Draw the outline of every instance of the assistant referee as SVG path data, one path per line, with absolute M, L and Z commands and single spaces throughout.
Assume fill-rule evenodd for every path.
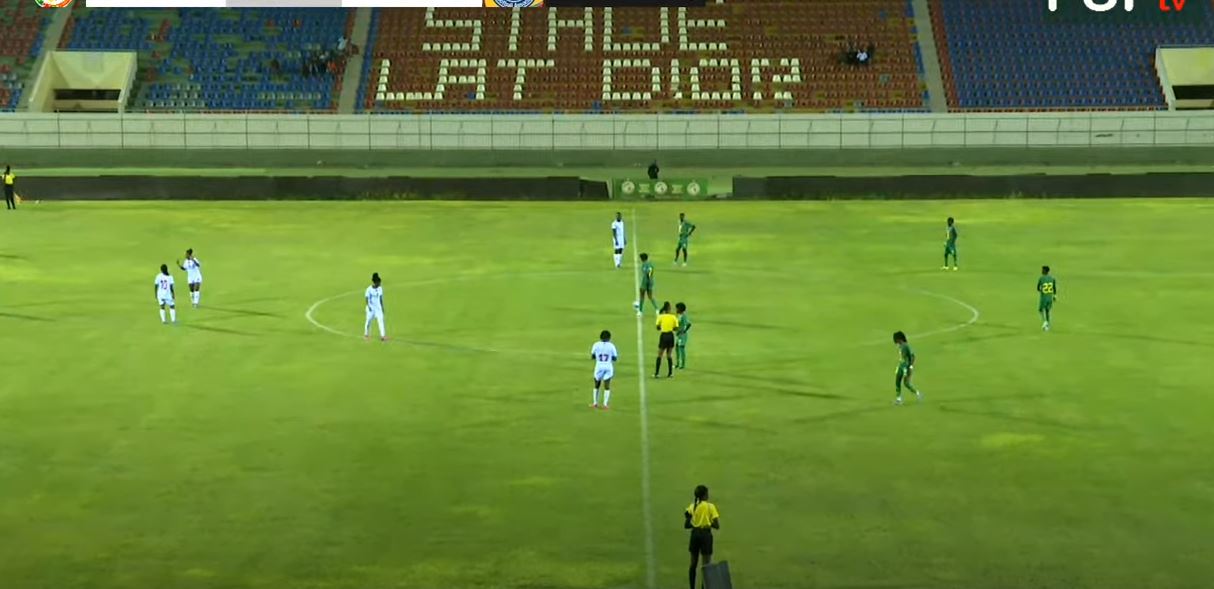
M 672 311 L 671 304 L 668 300 L 663 305 L 658 316 L 656 326 L 660 333 L 658 357 L 655 366 L 654 378 L 658 379 L 663 355 L 667 359 L 668 378 L 673 376 L 673 365 L 672 352 L 675 346 L 675 334 L 679 321 L 677 316 Z
M 684 527 L 691 530 L 690 534 L 689 549 L 690 553 L 689 584 L 690 589 L 695 589 L 695 583 L 699 557 L 703 555 L 703 563 L 706 567 L 710 563 L 713 552 L 713 540 L 712 529 L 720 529 L 719 520 L 719 513 L 716 506 L 708 501 L 709 495 L 708 488 L 704 485 L 699 485 L 695 488 L 693 503 L 686 509 Z
M 6 209 L 11 210 L 16 210 L 15 193 L 15 176 L 11 171 L 11 166 L 6 166 L 3 178 L 3 186 L 6 203 Z

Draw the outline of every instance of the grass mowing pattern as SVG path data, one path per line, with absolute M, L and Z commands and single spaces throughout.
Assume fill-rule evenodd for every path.
M 645 584 L 631 274 L 611 269 L 608 233 L 613 205 L 402 203 L 45 203 L 0 216 L 0 449 L 0 586 L 24 589 L 98 588 L 639 587 Z M 710 484 L 724 516 L 717 548 L 743 587 L 1194 587 L 1206 582 L 1213 545 L 1206 516 L 1214 509 L 1209 356 L 1214 209 L 1207 201 L 1051 201 L 654 204 L 637 208 L 639 241 L 657 262 L 658 300 L 686 301 L 695 320 L 686 373 L 648 383 L 658 587 L 684 586 L 687 543 L 679 515 L 696 483 Z M 158 264 L 177 259 L 192 246 L 205 266 L 204 309 L 190 310 L 179 271 L 179 327 L 160 326 L 150 286 Z M 612 329 L 622 354 L 610 413 L 589 411 L 589 346 L 602 328 Z M 339 332 L 360 336 L 363 290 L 373 270 L 384 275 L 390 344 L 338 336 L 309 324 L 303 313 L 319 300 L 314 319 Z M 919 357 L 915 378 L 928 397 L 924 405 L 892 408 L 893 330 L 905 329 Z M 1033 286 L 1042 263 L 1053 265 L 1061 291 L 1052 334 L 1040 333 Z M 678 211 L 698 224 L 688 269 L 670 267 Z M 962 271 L 941 272 L 944 217 L 958 218 Z

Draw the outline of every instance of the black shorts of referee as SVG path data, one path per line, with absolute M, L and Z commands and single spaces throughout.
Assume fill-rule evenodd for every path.
M 713 536 L 711 528 L 692 528 L 689 540 L 689 552 L 694 555 L 712 556 L 713 552 Z
M 672 332 L 661 332 L 659 338 L 659 344 L 658 346 L 660 351 L 673 349 L 675 346 L 675 334 Z

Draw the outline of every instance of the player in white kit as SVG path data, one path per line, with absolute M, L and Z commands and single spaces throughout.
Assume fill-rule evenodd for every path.
M 202 278 L 200 261 L 194 257 L 192 249 L 186 249 L 186 257 L 184 262 L 178 261 L 178 267 L 187 273 L 187 282 L 193 307 L 197 308 L 200 304 Z
M 372 321 L 376 320 L 378 324 L 381 341 L 387 341 L 384 319 L 383 290 L 381 286 L 381 279 L 377 272 L 372 274 L 372 284 L 365 290 L 366 310 L 366 318 L 364 330 L 364 338 L 369 340 Z
M 593 391 L 591 408 L 599 408 L 598 399 L 599 389 L 603 389 L 603 398 L 602 409 L 608 409 L 611 393 L 610 389 L 611 381 L 614 375 L 614 364 L 618 359 L 618 351 L 611 341 L 611 333 L 605 329 L 600 336 L 600 341 L 594 343 L 591 350 L 591 358 L 595 362 L 594 377 L 595 386 Z
M 176 323 L 175 312 L 175 297 L 174 280 L 170 273 L 166 264 L 162 264 L 160 268 L 160 273 L 156 275 L 154 282 L 154 287 L 157 301 L 160 308 L 160 317 L 163 323 L 167 323 L 166 318 L 166 309 L 167 309 L 172 322 Z
M 615 220 L 611 223 L 611 228 L 613 244 L 613 257 L 616 269 L 621 268 L 624 249 L 626 246 L 626 237 L 625 228 L 621 213 L 617 211 Z

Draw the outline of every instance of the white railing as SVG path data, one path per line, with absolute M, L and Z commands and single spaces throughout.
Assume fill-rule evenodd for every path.
M 938 114 L 666 115 L 313 115 L 261 114 L 54 114 L 0 113 L 0 144 L 28 148 L 290 149 L 535 150 L 824 149 L 876 148 L 1214 145 L 1214 112 L 1125 111 L 1101 112 Z

